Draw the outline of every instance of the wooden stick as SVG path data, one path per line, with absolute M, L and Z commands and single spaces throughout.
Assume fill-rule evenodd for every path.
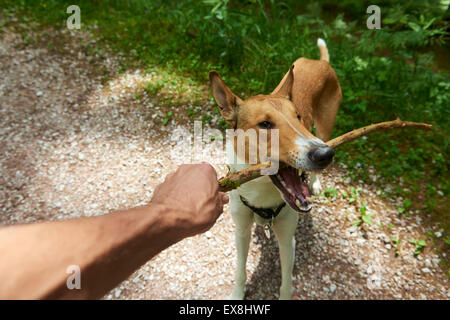
M 398 118 L 396 120 L 390 121 L 374 124 L 357 129 L 349 132 L 326 142 L 330 147 L 334 148 L 344 143 L 352 141 L 366 134 L 377 131 L 394 129 L 397 128 L 412 128 L 424 130 L 431 130 L 433 125 L 423 123 L 419 123 L 403 121 Z
M 219 190 L 223 192 L 230 191 L 238 187 L 242 184 L 249 181 L 257 178 L 261 176 L 261 170 L 267 168 L 271 167 L 271 162 L 264 163 L 253 165 L 243 170 L 231 173 L 230 171 L 226 176 L 218 180 L 219 186 Z
M 340 145 L 354 140 L 362 136 L 372 132 L 400 128 L 413 128 L 423 130 L 432 130 L 432 125 L 423 123 L 419 123 L 403 121 L 397 118 L 396 120 L 369 125 L 349 132 L 327 142 L 330 147 L 334 148 Z M 238 187 L 242 184 L 257 178 L 261 176 L 261 170 L 271 166 L 271 162 L 264 163 L 253 165 L 243 170 L 237 172 L 229 173 L 218 181 L 220 191 L 225 192 L 230 191 Z

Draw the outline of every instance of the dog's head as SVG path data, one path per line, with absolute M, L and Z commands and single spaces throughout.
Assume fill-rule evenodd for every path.
M 272 181 L 282 193 L 286 201 L 297 211 L 309 210 L 310 206 L 307 200 L 309 193 L 305 181 L 305 176 L 301 171 L 316 171 L 321 170 L 328 166 L 332 160 L 335 151 L 307 130 L 302 122 L 301 116 L 291 100 L 291 95 L 294 75 L 292 66 L 284 83 L 278 90 L 268 95 L 259 95 L 243 100 L 234 94 L 225 84 L 217 72 L 213 71 L 209 74 L 212 92 L 222 115 L 235 129 L 242 129 L 245 133 L 248 129 L 261 130 L 267 130 L 267 153 L 272 156 L 270 138 L 271 130 L 278 130 L 279 139 L 278 144 L 278 159 L 271 158 L 271 160 L 278 160 L 282 166 L 276 175 L 271 176 Z M 259 140 L 249 139 L 246 143 L 246 150 L 251 149 L 249 144 L 256 143 L 259 156 Z

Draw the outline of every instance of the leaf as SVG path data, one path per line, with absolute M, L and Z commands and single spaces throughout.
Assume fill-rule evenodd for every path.
M 437 18 L 432 18 L 429 22 L 424 25 L 423 29 L 425 30 L 429 28 L 434 22 L 436 19 Z
M 323 192 L 326 197 L 329 198 L 335 198 L 337 195 L 337 190 L 334 188 L 329 187 L 325 188 L 324 192 Z
M 372 223 L 372 216 L 370 215 L 363 215 L 361 218 L 363 222 L 364 222 L 369 225 L 373 224 Z
M 343 19 L 343 17 L 344 16 L 340 15 L 335 19 L 334 23 L 334 27 L 337 29 L 341 29 L 343 30 L 347 28 L 347 25 Z
M 407 209 L 411 207 L 412 203 L 410 199 L 407 199 L 403 201 L 403 205 L 405 209 Z
M 426 241 L 424 240 L 419 240 L 417 244 L 419 247 L 425 247 L 426 245 Z
M 421 30 L 421 29 L 420 25 L 417 24 L 413 22 L 409 22 L 408 25 L 412 30 L 416 32 L 420 32 Z
M 360 209 L 361 214 L 364 215 L 366 214 L 366 209 L 367 211 L 365 204 L 363 204 Z

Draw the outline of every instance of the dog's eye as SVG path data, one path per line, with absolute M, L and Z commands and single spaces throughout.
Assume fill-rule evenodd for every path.
M 301 116 L 299 115 L 297 115 L 297 119 L 300 121 L 301 120 Z
M 267 121 L 262 121 L 264 122 L 260 122 L 258 125 L 260 128 L 265 129 L 271 129 L 273 126 L 271 122 Z

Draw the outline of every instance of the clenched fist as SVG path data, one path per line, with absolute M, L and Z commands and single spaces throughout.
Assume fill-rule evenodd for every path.
M 223 205 L 229 202 L 228 196 L 218 190 L 217 175 L 213 167 L 209 164 L 205 163 L 200 164 L 186 165 L 182 165 L 173 173 L 167 175 L 165 181 L 155 189 L 153 197 L 150 204 L 158 207 L 180 238 L 192 236 L 206 231 L 212 227 L 219 216 L 223 211 Z

